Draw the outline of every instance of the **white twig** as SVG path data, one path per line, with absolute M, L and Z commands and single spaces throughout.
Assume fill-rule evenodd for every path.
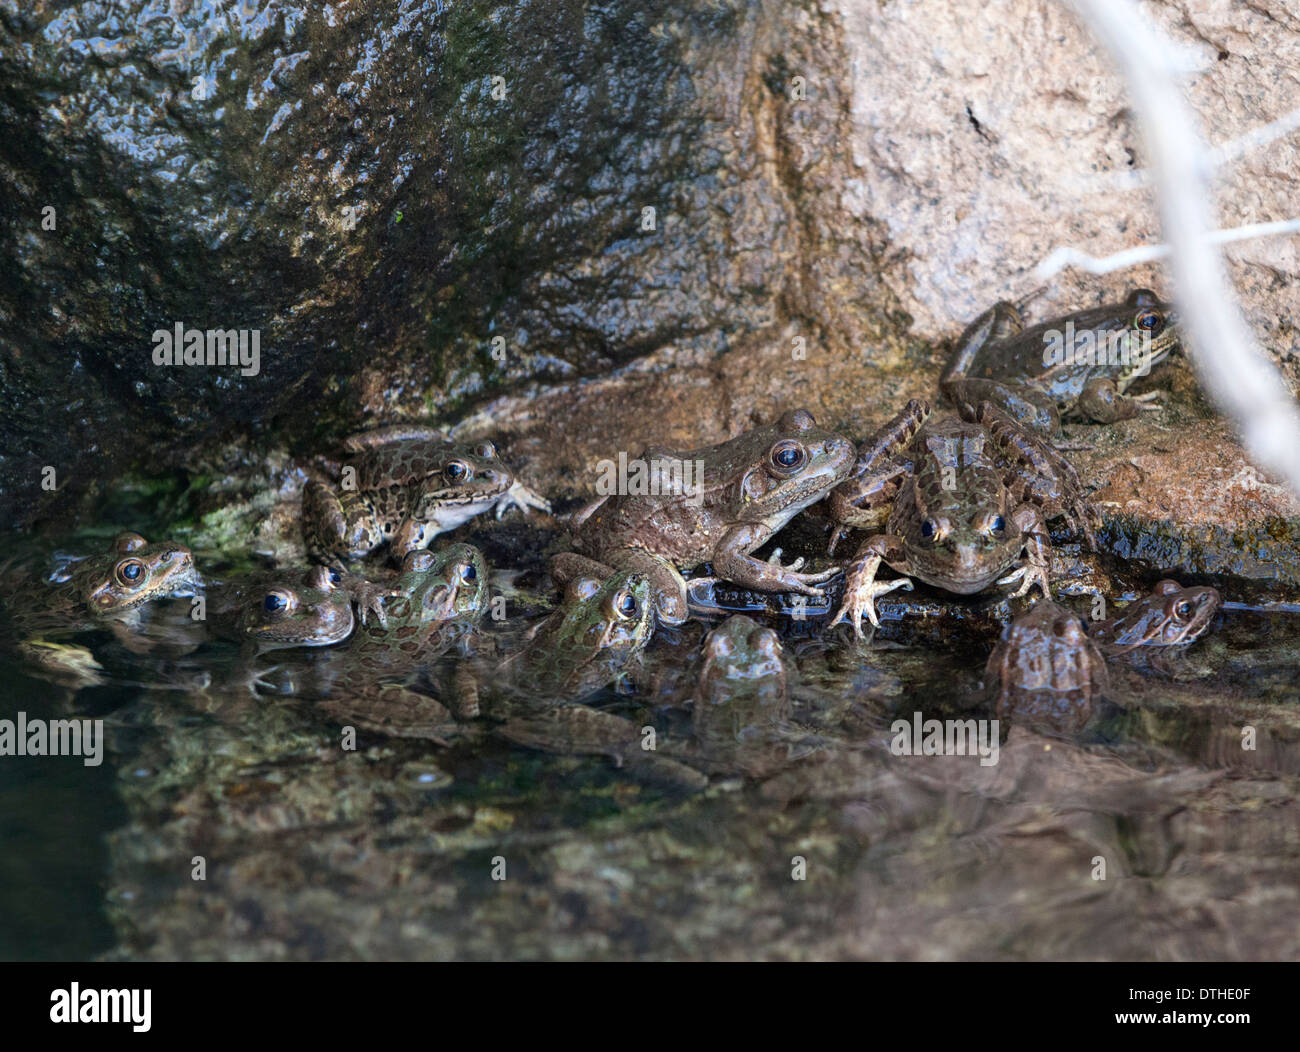
M 1035 271 L 1035 278 L 1045 281 L 1069 266 L 1077 267 L 1093 274 L 1104 274 L 1161 258 L 1169 254 L 1169 246 L 1164 244 L 1136 246 L 1104 257 L 1095 257 L 1070 246 L 1059 246 L 1040 263 Z M 1219 244 L 1300 232 L 1300 218 L 1276 222 L 1251 224 L 1234 228 L 1211 231 L 1207 236 L 1208 243 Z
M 1130 0 L 1068 0 L 1111 52 L 1124 76 L 1151 155 L 1164 233 L 1169 246 L 1174 292 L 1189 329 L 1187 351 L 1209 396 L 1236 422 L 1246 448 L 1260 466 L 1285 480 L 1294 494 L 1300 497 L 1300 412 L 1278 374 L 1264 358 L 1240 312 L 1218 251 L 1208 237 L 1214 227 L 1210 181 L 1212 163 L 1195 120 L 1161 57 L 1169 47 Z

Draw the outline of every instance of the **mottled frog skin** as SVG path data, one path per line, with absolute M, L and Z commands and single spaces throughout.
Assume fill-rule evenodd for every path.
M 885 532 L 872 535 L 860 548 L 850 568 L 844 601 L 832 624 L 849 620 L 860 637 L 862 616 L 879 625 L 873 598 L 898 588 L 911 588 L 909 577 L 882 583 L 874 579 L 880 564 L 955 594 L 973 595 L 995 584 L 1023 579 L 1016 597 L 1036 586 L 1050 599 L 1048 518 L 1061 515 L 1095 547 L 1089 510 L 1074 470 L 1052 447 L 986 402 L 969 421 L 949 412 L 931 418 L 929 403 L 915 399 L 862 446 L 852 476 L 833 493 L 830 503 L 833 518 L 843 527 L 877 528 L 885 524 Z M 1028 559 L 1011 577 L 1002 577 L 1018 563 L 1023 552 Z
M 453 529 L 494 506 L 499 518 L 511 505 L 549 511 L 549 504 L 513 477 L 491 442 L 457 443 L 436 431 L 398 426 L 351 437 L 344 446 L 357 457 L 343 469 L 346 478 L 354 478 L 355 488 L 328 486 L 316 479 L 308 483 L 303 494 L 303 524 L 308 553 L 315 561 L 338 568 L 347 560 L 359 558 L 388 542 L 392 559 L 399 561 L 411 551 L 426 548 L 435 536 Z
M 1078 734 L 1085 728 L 1109 682 L 1105 659 L 1099 647 L 1090 638 L 1080 618 L 1064 607 L 1044 598 L 1007 625 L 985 668 L 985 684 L 996 694 L 996 718 L 1015 724 L 1023 724 L 1039 731 L 1070 737 Z
M 444 691 L 448 705 L 411 687 L 412 674 L 425 669 L 455 645 L 466 645 L 486 609 L 488 598 L 488 568 L 481 551 L 467 544 L 452 544 L 436 552 L 418 551 L 407 554 L 394 587 L 395 596 L 387 601 L 388 625 L 373 624 L 360 628 L 353 640 L 324 667 L 325 680 L 312 689 L 324 699 L 318 708 L 343 723 L 394 736 L 442 740 L 458 720 L 477 716 L 477 692 L 471 681 L 460 676 L 461 664 Z
M 680 572 L 710 561 L 717 577 L 760 591 L 820 595 L 819 586 L 839 572 L 834 567 L 819 573 L 799 573 L 802 559 L 787 567 L 780 564 L 778 552 L 766 563 L 750 555 L 800 512 L 822 498 L 849 473 L 853 458 L 853 445 L 844 437 L 818 427 L 810 413 L 799 409 L 783 415 L 775 424 L 756 428 L 719 445 L 684 453 L 652 448 L 641 453 L 642 460 L 703 462 L 703 482 L 697 499 L 681 494 L 607 496 L 575 516 L 573 538 L 576 551 L 555 557 L 551 571 L 561 582 L 582 575 L 603 577 L 614 569 L 636 571 L 650 580 L 657 617 L 663 624 L 680 625 L 688 615 L 686 584 Z
M 1206 586 L 1184 587 L 1177 582 L 1166 579 L 1159 582 L 1150 594 L 1132 603 L 1117 617 L 1096 623 L 1091 632 L 1093 638 L 1108 653 L 1121 653 L 1139 647 L 1165 647 L 1190 645 L 1205 632 L 1222 602 L 1216 589 Z
M 339 573 L 321 565 L 300 573 L 277 572 L 253 575 L 230 585 L 228 604 L 234 608 L 234 636 L 256 653 L 288 648 L 333 646 L 349 638 L 355 626 L 352 594 L 341 585 Z M 219 628 L 228 621 L 225 609 L 219 607 L 214 613 Z
M 946 399 L 969 415 L 983 401 L 996 405 L 1021 424 L 1049 434 L 1058 432 L 1061 419 L 1073 415 L 1106 424 L 1135 416 L 1140 410 L 1158 408 L 1148 403 L 1160 393 L 1131 397 L 1124 394 L 1133 382 L 1165 358 L 1180 344 L 1177 318 L 1173 308 L 1147 289 L 1135 289 L 1123 302 L 1078 311 L 1025 329 L 1018 306 L 1004 301 L 987 310 L 963 332 L 939 385 Z M 1110 353 L 1107 348 L 1135 348 L 1148 340 L 1146 354 Z

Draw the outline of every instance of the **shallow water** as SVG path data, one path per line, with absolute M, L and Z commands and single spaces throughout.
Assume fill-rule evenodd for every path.
M 897 756 L 888 750 L 893 719 L 991 717 L 978 686 L 991 638 L 937 647 L 924 631 L 863 645 L 787 623 L 786 651 L 798 664 L 794 718 L 823 744 L 756 778 L 715 774 L 704 792 L 600 756 L 552 755 L 476 734 L 446 746 L 361 733 L 356 752 L 339 749 L 339 727 L 306 699 L 250 691 L 232 682 L 233 652 L 217 643 L 171 658 L 142 657 L 106 640 L 93 640 L 113 682 L 74 693 L 9 671 L 6 710 L 104 718 L 109 750 L 102 768 L 84 768 L 76 758 L 7 759 L 0 769 L 6 816 L 3 949 L 9 957 L 226 958 L 1046 958 L 1226 959 L 1295 957 L 1300 909 L 1300 723 L 1294 690 L 1300 619 L 1291 614 L 1232 611 L 1184 653 L 1112 660 L 1109 699 L 1080 738 L 1067 741 L 1004 725 L 996 766 L 970 756 Z M 667 746 L 690 738 L 689 697 L 705 625 L 654 639 L 634 687 L 604 691 L 587 703 L 656 727 Z M 332 656 L 276 654 L 282 678 Z M 518 616 L 499 629 L 509 650 L 530 619 Z M 1254 749 L 1242 749 L 1243 727 L 1254 727 Z

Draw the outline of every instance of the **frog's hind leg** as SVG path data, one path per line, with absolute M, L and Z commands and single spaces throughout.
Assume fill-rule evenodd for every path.
M 355 491 L 345 490 L 340 494 L 318 481 L 310 480 L 304 489 L 302 501 L 302 515 L 306 547 L 311 560 L 325 565 L 340 566 L 346 560 L 360 558 L 378 546 L 382 538 L 375 526 L 371 511 Z
M 1048 436 L 1058 434 L 1061 429 L 1060 413 L 1051 395 L 1029 380 L 1012 383 L 997 380 L 973 378 L 958 378 L 941 385 L 945 397 L 958 411 L 965 420 L 972 421 L 976 419 L 979 405 L 986 402 L 996 406 L 1021 425 Z
M 1004 481 L 1008 489 L 1019 501 L 1028 502 L 1041 508 L 1044 517 L 1064 516 L 1072 529 L 1083 534 L 1091 550 L 1097 550 L 1093 524 L 1096 513 L 1083 497 L 1083 488 L 1072 465 L 1044 440 L 1019 425 L 990 403 L 982 403 L 977 412 L 977 421 L 986 428 L 994 445 L 1009 466 Z
M 828 501 L 832 518 L 836 525 L 827 552 L 832 555 L 840 539 L 850 528 L 877 529 L 882 527 L 902 483 L 914 468 L 904 454 L 931 411 L 930 402 L 914 398 L 897 414 L 883 425 L 859 446 L 857 461 L 849 477 L 832 491 Z
M 341 724 L 357 726 L 365 730 L 390 736 L 428 740 L 446 746 L 446 736 L 457 729 L 452 713 L 437 700 L 399 683 L 389 681 L 349 686 L 345 694 L 318 702 L 316 708 Z
M 614 571 L 611 566 L 574 552 L 565 552 L 554 555 L 548 562 L 547 569 L 554 583 L 561 589 L 573 580 L 585 577 L 603 580 L 610 576 Z
M 940 378 L 941 390 L 948 381 L 966 377 L 972 367 L 979 352 L 990 345 L 1017 335 L 1024 329 L 1020 305 L 1006 301 L 999 301 L 982 313 L 963 330 L 956 343 L 954 352 Z

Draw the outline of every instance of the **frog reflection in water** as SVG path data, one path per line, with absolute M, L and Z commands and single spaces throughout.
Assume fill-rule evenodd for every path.
M 1008 625 L 988 661 L 984 679 L 996 692 L 997 717 L 1069 735 L 1078 734 L 1090 719 L 1095 704 L 1109 684 L 1104 656 L 1126 653 L 1140 647 L 1178 647 L 1190 645 L 1205 632 L 1220 604 L 1219 593 L 1211 587 L 1184 587 L 1171 580 L 1161 580 L 1149 595 L 1132 603 L 1120 616 L 1095 623 L 1087 630 L 1076 614 L 1045 599 Z
M 840 526 L 831 546 L 846 527 L 886 529 L 867 538 L 850 566 L 844 601 L 832 624 L 848 620 L 860 637 L 862 616 L 878 626 L 874 597 L 912 584 L 908 578 L 880 583 L 874 579 L 881 564 L 952 593 L 973 595 L 993 585 L 1022 580 L 1017 596 L 1036 586 L 1050 599 L 1048 518 L 1061 515 L 1095 548 L 1090 511 L 1074 470 L 1044 439 L 1027 431 L 989 403 L 981 403 L 971 421 L 946 412 L 931 419 L 929 403 L 915 399 L 863 444 L 851 477 L 831 494 L 831 514 Z M 1024 552 L 1028 557 L 1019 570 L 1002 579 Z
M 801 573 L 802 559 L 782 567 L 777 551 L 766 563 L 750 554 L 783 528 L 796 514 L 822 498 L 849 474 L 854 447 L 846 438 L 818 427 L 809 412 L 797 410 L 785 413 L 776 424 L 756 428 L 719 445 L 685 453 L 652 447 L 641 454 L 643 463 L 676 464 L 699 461 L 704 465 L 699 491 L 649 495 L 621 494 L 607 496 L 578 512 L 572 525 L 576 553 L 559 554 L 551 561 L 552 574 L 561 582 L 581 576 L 603 578 L 615 569 L 639 572 L 650 582 L 657 617 L 663 624 L 678 625 L 688 617 L 686 585 L 680 572 L 709 561 L 718 577 L 758 591 L 820 595 L 820 586 L 839 571 L 833 567 L 819 573 Z
M 124 533 L 117 536 L 106 553 L 73 562 L 53 574 L 40 579 L 18 571 L 5 575 L 6 610 L 23 657 L 61 679 L 83 686 L 101 682 L 100 667 L 86 648 L 57 642 L 59 638 L 97 627 L 110 629 L 128 649 L 144 652 L 152 645 L 141 632 L 140 611 L 152 600 L 194 595 L 202 584 L 189 549 L 173 542 L 149 543 L 137 533 Z
M 1018 306 L 1001 301 L 967 326 L 939 383 L 946 399 L 969 415 L 983 402 L 990 402 L 1022 424 L 1052 435 L 1058 431 L 1062 417 L 1074 415 L 1103 424 L 1133 417 L 1140 411 L 1159 408 L 1149 404 L 1160 392 L 1131 397 L 1126 390 L 1180 344 L 1176 312 L 1148 289 L 1137 289 L 1121 303 L 1086 309 L 1024 329 Z
M 549 511 L 549 504 L 515 478 L 490 442 L 456 443 L 441 433 L 426 428 L 396 426 L 353 436 L 345 442 L 345 448 L 358 456 L 347 468 L 356 485 L 333 488 L 316 479 L 308 483 L 303 494 L 303 527 L 309 554 L 317 562 L 336 567 L 371 552 L 387 541 L 394 559 L 400 561 L 409 551 L 426 548 L 436 535 L 453 529 L 494 506 L 499 517 L 511 506 Z
M 481 617 L 487 598 L 487 569 L 481 552 L 469 545 L 456 543 L 436 553 L 422 550 L 409 553 L 391 587 L 386 626 L 373 622 L 357 628 L 347 645 L 300 673 L 290 690 L 300 696 L 321 698 L 320 710 L 341 721 L 394 735 L 433 738 L 453 721 L 451 713 L 439 700 L 410 688 L 412 674 L 428 665 L 453 646 L 466 640 Z M 282 588 L 271 590 L 262 602 L 251 601 L 246 616 L 260 632 L 275 631 L 277 646 L 328 646 L 347 638 L 352 613 L 345 591 L 329 584 L 327 568 L 312 570 L 313 584 L 326 586 L 295 595 Z M 280 608 L 270 615 L 262 613 L 268 602 Z

